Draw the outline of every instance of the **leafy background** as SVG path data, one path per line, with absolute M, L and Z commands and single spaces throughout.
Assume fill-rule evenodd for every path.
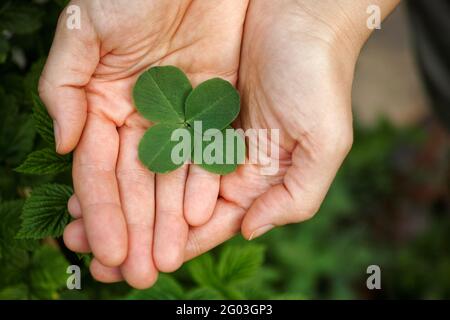
M 0 299 L 229 299 L 398 298 L 450 298 L 450 267 L 449 152 L 445 133 L 431 120 L 410 127 L 399 129 L 382 119 L 371 129 L 356 127 L 354 147 L 338 175 L 319 213 L 311 221 L 278 229 L 252 242 L 246 242 L 239 237 L 188 263 L 173 275 L 161 275 L 156 285 L 149 290 L 137 291 L 124 284 L 104 285 L 92 280 L 88 271 L 89 257 L 76 255 L 65 248 L 59 236 L 68 220 L 65 203 L 71 191 L 70 156 L 60 157 L 54 154 L 51 123 L 36 95 L 37 80 L 49 49 L 58 15 L 67 1 L 48 0 L 32 1 L 11 0 L 0 3 Z M 66 267 L 76 263 L 82 267 L 82 290 L 66 290 Z M 366 267 L 372 264 L 380 265 L 382 273 L 382 290 L 369 291 L 366 287 Z

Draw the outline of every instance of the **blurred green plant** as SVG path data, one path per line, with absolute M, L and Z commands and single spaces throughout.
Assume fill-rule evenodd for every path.
M 337 176 L 319 213 L 310 221 L 277 229 L 250 243 L 239 237 L 188 263 L 172 275 L 162 274 L 155 286 L 147 290 L 134 290 L 123 284 L 106 285 L 95 282 L 88 272 L 89 256 L 73 254 L 65 248 L 60 238 L 64 226 L 70 219 L 65 204 L 71 192 L 70 156 L 60 157 L 54 151 L 52 122 L 37 95 L 37 82 L 50 45 L 58 15 L 67 1 L 41 1 L 9 0 L 0 4 L 0 299 L 225 299 L 396 298 L 450 298 L 450 241 L 449 237 L 450 215 L 448 203 L 449 151 L 447 147 L 428 147 L 437 143 L 429 131 L 422 128 L 397 129 L 384 120 L 370 130 L 356 127 L 354 147 Z M 369 264 L 378 264 L 382 271 L 382 291 L 370 291 L 365 287 L 366 269 Z M 82 267 L 82 290 L 67 290 L 66 285 L 66 268 L 74 263 Z

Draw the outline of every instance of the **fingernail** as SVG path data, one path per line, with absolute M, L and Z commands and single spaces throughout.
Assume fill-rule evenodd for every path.
M 60 128 L 56 120 L 53 121 L 54 133 L 55 139 L 56 151 L 60 150 L 59 149 L 60 143 Z
M 274 228 L 275 226 L 271 224 L 269 224 L 264 226 L 263 226 L 253 231 L 248 240 L 250 240 L 249 241 L 258 237 L 264 234 Z

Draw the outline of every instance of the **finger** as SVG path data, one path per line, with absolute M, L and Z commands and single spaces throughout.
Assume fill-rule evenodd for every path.
M 90 249 L 89 249 L 86 236 L 84 232 L 84 228 L 81 219 L 75 221 L 68 225 L 68 226 L 64 234 L 64 241 L 67 247 L 71 250 L 78 253 L 90 253 Z M 123 278 L 118 267 L 107 267 L 102 265 L 99 261 L 94 258 L 92 262 L 90 267 L 93 277 L 99 281 L 109 283 L 122 281 Z M 78 236 L 74 236 L 74 232 L 80 235 Z
M 39 82 L 39 94 L 54 121 L 55 140 L 57 152 L 64 154 L 69 152 L 77 145 L 85 123 L 87 105 L 84 87 L 89 81 L 99 61 L 99 44 L 96 34 L 89 21 L 87 15 L 81 15 L 81 29 L 70 29 L 65 25 L 68 18 L 67 12 L 63 12 L 60 17 L 51 49 Z
M 185 260 L 189 260 L 206 252 L 234 236 L 240 229 L 245 210 L 234 204 L 223 199 L 219 199 L 216 206 L 213 214 L 210 220 L 205 224 L 201 226 L 192 228 L 190 230 L 184 258 Z
M 183 207 L 184 192 L 187 174 L 187 165 L 184 166 L 170 173 L 156 175 L 156 214 L 154 244 L 154 255 L 155 263 L 158 269 L 163 272 L 172 272 L 179 268 L 183 262 L 183 256 L 186 244 L 189 228 L 187 223 L 184 218 Z
M 93 253 L 102 264 L 108 266 L 119 266 L 124 260 L 127 253 L 127 233 L 125 221 L 122 211 L 115 171 L 119 145 L 118 133 L 113 123 L 94 114 L 89 114 L 84 132 L 74 155 L 73 166 L 73 179 L 75 192 L 80 202 L 88 240 Z
M 294 150 L 292 156 L 292 165 L 287 171 L 282 183 L 276 185 L 272 187 L 255 201 L 246 214 L 242 224 L 242 233 L 244 237 L 250 240 L 262 235 L 276 226 L 304 221 L 313 217 L 318 210 L 345 156 L 349 151 L 351 143 L 340 142 L 338 143 L 327 143 L 328 147 L 318 153 L 312 155 L 311 151 L 306 151 L 299 143 Z M 344 136 L 339 137 L 344 141 Z
M 123 281 L 123 277 L 118 267 L 108 267 L 103 265 L 95 258 L 93 258 L 90 265 L 90 270 L 92 277 L 98 281 L 105 283 L 113 283 Z
M 126 281 L 132 286 L 139 289 L 147 288 L 153 285 L 157 278 L 158 272 L 154 264 L 152 251 L 155 205 L 154 174 L 145 168 L 140 162 L 138 158 L 138 145 L 140 140 L 145 133 L 145 129 L 133 128 L 125 126 L 119 130 L 120 140 L 120 151 L 116 175 L 118 179 L 122 206 L 126 219 L 128 231 L 128 254 L 126 259 L 121 266 L 121 272 Z
M 83 219 L 77 219 L 68 224 L 65 229 L 63 235 L 63 239 L 65 244 L 67 248 L 74 252 L 81 253 L 90 253 L 91 251 L 88 240 L 86 235 L 85 230 Z
M 82 215 L 81 208 L 79 201 L 76 195 L 74 194 L 69 198 L 68 205 L 68 211 L 72 218 L 77 219 L 81 218 Z
M 186 221 L 192 226 L 200 226 L 207 222 L 210 218 L 214 210 L 218 197 L 220 182 L 220 175 L 214 174 L 207 171 L 196 165 L 190 165 L 186 186 L 184 201 L 184 212 Z

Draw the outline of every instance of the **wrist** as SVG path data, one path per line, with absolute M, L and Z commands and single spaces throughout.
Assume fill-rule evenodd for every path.
M 369 28 L 367 22 L 370 16 L 368 12 L 369 5 L 379 7 L 380 21 L 384 20 L 398 4 L 401 0 L 323 0 L 319 1 L 315 0 L 289 0 L 288 9 L 297 14 L 302 19 L 308 20 L 307 24 L 302 23 L 302 27 L 306 28 L 305 32 L 311 32 L 320 39 L 326 41 L 338 53 L 342 53 L 356 60 L 361 49 L 374 30 Z

